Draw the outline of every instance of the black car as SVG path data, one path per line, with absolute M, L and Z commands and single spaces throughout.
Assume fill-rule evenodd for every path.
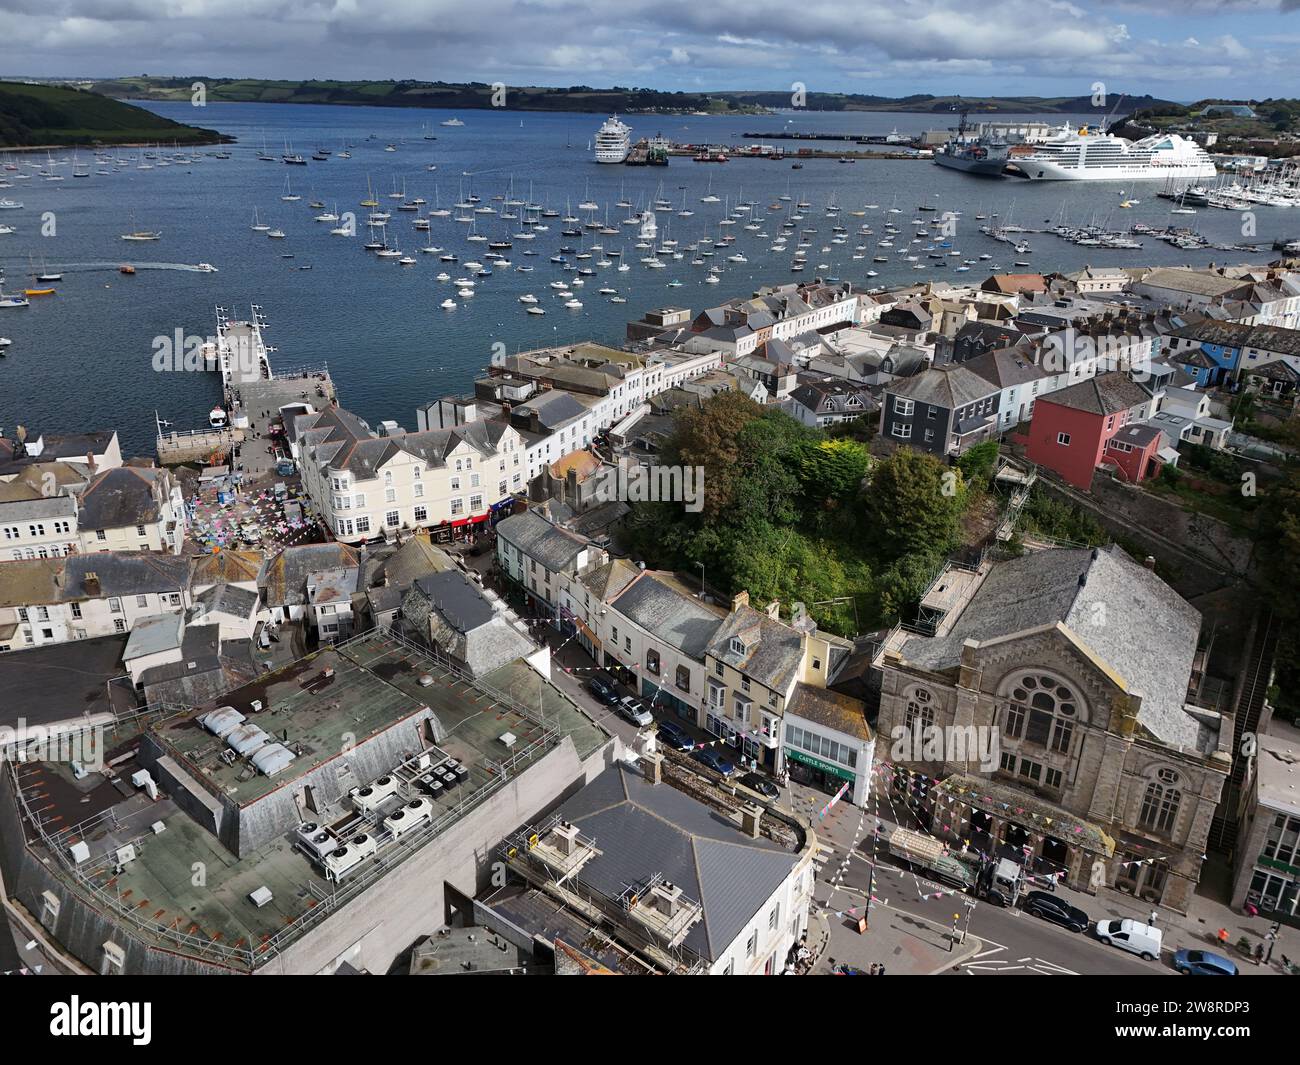
M 766 799 L 775 799 L 779 797 L 779 789 L 771 780 L 755 772 L 748 772 L 740 778 L 740 783 Z
M 618 695 L 614 689 L 600 680 L 593 678 L 587 682 L 588 691 L 602 704 L 608 706 L 613 705 L 618 702 Z
M 1034 890 L 1027 893 L 1024 897 L 1021 904 L 1024 910 L 1033 915 L 1068 928 L 1075 932 L 1082 932 L 1089 927 L 1091 922 L 1089 916 L 1083 911 L 1047 892 Z
M 688 752 L 694 749 L 694 742 L 686 731 L 671 721 L 664 721 L 659 724 L 656 737 L 671 749 L 681 752 Z

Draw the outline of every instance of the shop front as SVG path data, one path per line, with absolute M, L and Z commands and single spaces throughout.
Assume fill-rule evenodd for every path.
M 728 747 L 732 748 L 743 761 L 746 768 L 752 768 L 751 763 L 764 765 L 770 767 L 772 755 L 770 751 L 745 734 L 741 733 L 725 720 L 710 713 L 706 715 L 705 728 L 708 732 L 722 739 Z
M 667 709 L 677 717 L 693 725 L 697 725 L 697 709 L 654 683 L 648 678 L 642 677 L 641 695 L 647 699 L 652 707 Z
M 817 757 L 792 748 L 787 747 L 784 753 L 791 780 L 833 796 L 838 793 L 847 781 L 850 786 L 850 797 L 857 789 L 857 775 L 854 771 L 823 760 Z

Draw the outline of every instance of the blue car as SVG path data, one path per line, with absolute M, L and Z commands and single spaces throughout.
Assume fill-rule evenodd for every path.
M 1173 959 L 1174 967 L 1178 972 L 1193 975 L 1238 975 L 1237 966 L 1232 961 L 1214 953 L 1205 951 L 1184 949 L 1176 952 Z
M 692 757 L 724 777 L 730 776 L 735 770 L 735 766 L 723 756 L 711 748 L 702 748 L 694 751 Z
M 608 706 L 615 704 L 620 700 L 615 690 L 600 680 L 594 678 L 588 681 L 587 687 L 590 693 L 602 704 Z
M 687 752 L 693 750 L 694 742 L 688 733 L 681 727 L 670 721 L 664 721 L 659 724 L 656 737 L 671 749 L 681 752 Z

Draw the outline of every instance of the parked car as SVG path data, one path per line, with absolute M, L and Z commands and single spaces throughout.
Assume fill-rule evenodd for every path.
M 639 727 L 646 727 L 652 724 L 654 720 L 650 712 L 642 708 L 633 696 L 624 696 L 617 702 L 617 712 L 629 722 Z
M 1181 949 L 1175 953 L 1173 959 L 1174 968 L 1181 973 L 1193 975 L 1238 975 L 1238 969 L 1234 962 L 1215 953 L 1205 951 Z
M 279 476 L 291 476 L 295 471 L 295 465 L 293 461 L 289 459 L 282 459 L 276 464 L 275 471 Z
M 614 689 L 597 678 L 593 678 L 587 682 L 588 691 L 602 704 L 608 706 L 613 705 L 618 702 L 618 697 Z
M 1162 930 L 1131 919 L 1122 920 L 1098 921 L 1096 925 L 1096 935 L 1101 941 L 1138 955 L 1147 960 L 1152 960 L 1159 956 L 1162 948 Z
M 1027 893 L 1022 900 L 1022 906 L 1025 911 L 1035 916 L 1063 926 L 1074 932 L 1084 932 L 1091 923 L 1089 916 L 1082 910 L 1047 892 L 1035 890 Z
M 735 766 L 723 756 L 711 748 L 700 748 L 693 752 L 692 757 L 724 777 L 730 776 L 735 770 Z
M 740 778 L 740 783 L 766 799 L 775 799 L 779 797 L 779 788 L 769 779 L 755 772 L 749 772 Z
M 659 724 L 656 737 L 671 749 L 682 752 L 688 752 L 694 749 L 694 741 L 686 731 L 678 725 L 670 721 L 664 721 Z

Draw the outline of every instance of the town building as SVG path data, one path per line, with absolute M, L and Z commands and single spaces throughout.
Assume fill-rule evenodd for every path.
M 1078 890 L 1093 891 L 1103 882 L 1165 908 L 1186 913 L 1200 876 L 1210 825 L 1232 762 L 1233 724 L 1199 682 L 1201 616 L 1157 576 L 1113 547 L 1039 550 L 1010 561 L 946 567 L 922 599 L 923 621 L 918 631 L 897 628 L 882 641 L 875 663 L 882 674 L 877 734 L 885 745 L 938 728 L 940 736 L 965 740 L 896 764 L 936 810 L 930 829 L 991 857 L 1010 853 L 1041 875 L 1061 875 Z
M 106 733 L 103 770 L 44 760 L 17 773 L 8 760 L 0 766 L 0 865 L 9 905 L 22 908 L 38 922 L 62 966 L 76 972 L 153 975 L 335 973 L 346 967 L 380 972 L 471 904 L 492 877 L 490 845 L 543 814 L 565 794 L 600 775 L 611 759 L 613 742 L 531 667 L 517 660 L 494 671 L 482 686 L 443 657 L 386 634 L 369 634 L 276 669 L 191 710 L 118 717 Z
M 1109 441 L 1125 427 L 1149 419 L 1155 403 L 1154 396 L 1126 374 L 1116 371 L 1102 374 L 1038 399 L 1028 431 L 1026 454 L 1030 460 L 1053 471 L 1073 486 L 1086 490 L 1091 486 L 1094 472 L 1104 459 L 1115 462 L 1127 470 L 1128 463 L 1119 460 L 1133 456 L 1133 452 L 1107 450 Z M 1149 462 L 1129 473 L 1132 480 L 1140 481 L 1159 473 L 1159 464 Z M 1150 456 L 1146 445 L 1139 455 Z
M 1231 906 L 1234 911 L 1242 911 L 1247 905 L 1257 908 L 1265 918 L 1300 927 L 1300 746 L 1293 731 L 1287 730 L 1286 735 L 1258 734 L 1242 794 L 1242 813 L 1237 838 Z

